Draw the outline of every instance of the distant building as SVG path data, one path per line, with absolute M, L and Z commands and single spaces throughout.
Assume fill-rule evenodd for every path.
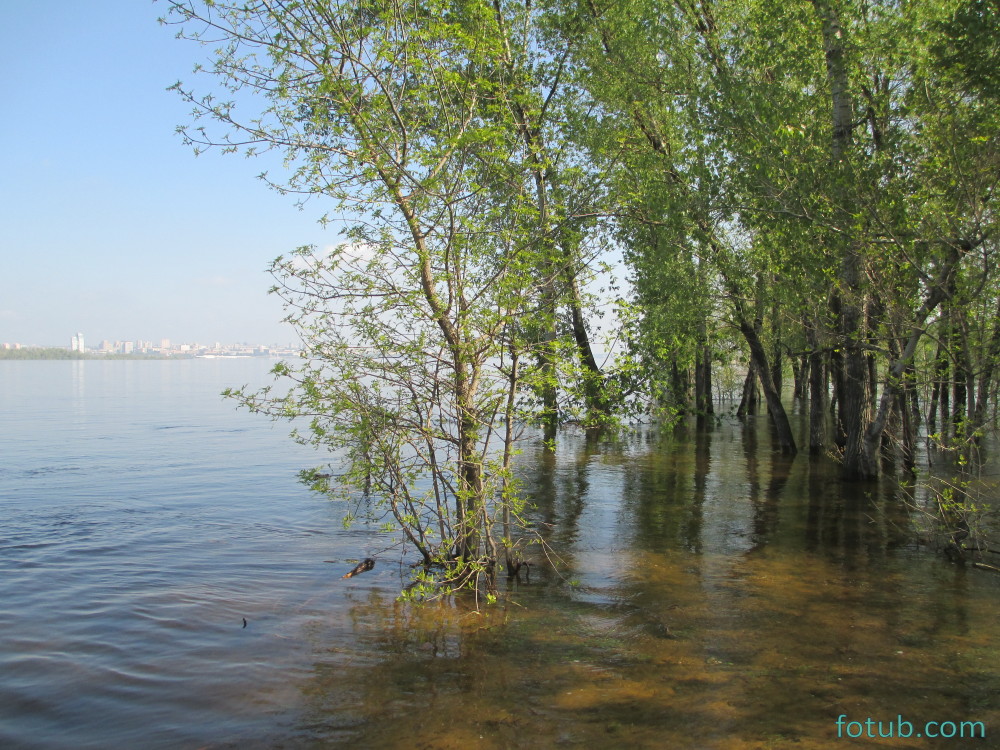
M 71 343 L 70 350 L 76 352 L 80 352 L 82 353 L 86 351 L 84 339 L 84 334 L 79 332 L 71 338 Z

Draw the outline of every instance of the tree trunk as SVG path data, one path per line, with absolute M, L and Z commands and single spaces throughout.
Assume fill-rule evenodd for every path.
M 915 420 L 919 418 L 919 408 L 913 409 L 916 396 L 916 390 L 914 384 L 915 373 L 912 362 L 905 367 L 903 375 L 904 379 L 903 386 L 898 396 L 898 407 L 901 423 L 901 454 L 904 470 L 910 473 L 914 472 L 916 465 L 916 442 L 918 425 Z
M 844 440 L 843 472 L 846 479 L 867 479 L 878 475 L 877 461 L 874 467 L 865 461 L 865 429 L 870 417 L 869 376 L 865 352 L 862 257 L 860 248 L 854 238 L 846 237 L 844 241 L 840 267 L 838 271 L 839 293 L 838 333 L 844 354 L 843 368 L 838 397 Z M 853 215 L 850 185 L 850 171 L 845 168 L 851 143 L 854 118 L 846 62 L 846 39 L 836 10 L 830 0 L 812 0 L 821 24 L 831 104 L 831 168 L 835 177 L 839 176 L 844 191 L 840 198 L 846 221 Z
M 913 318 L 910 333 L 903 351 L 892 363 L 887 374 L 877 413 L 868 425 L 863 435 L 862 452 L 859 463 L 859 478 L 872 478 L 878 476 L 878 446 L 893 400 L 902 388 L 904 371 L 911 362 L 922 334 L 925 321 L 938 304 L 948 296 L 949 283 L 954 269 L 961 257 L 957 247 L 951 247 L 946 258 L 942 262 L 936 282 L 931 285 L 924 302 Z
M 475 412 L 475 373 L 469 373 L 460 353 L 456 357 L 455 369 L 456 375 L 456 403 L 459 413 L 458 457 L 459 489 L 455 498 L 459 528 L 456 540 L 456 554 L 461 560 L 469 561 L 477 556 L 479 545 L 478 525 L 482 508 L 484 487 L 481 462 L 479 454 L 479 421 Z
M 810 349 L 809 358 L 810 425 L 810 440 L 809 449 L 811 454 L 818 454 L 822 452 L 825 446 L 826 438 L 826 423 L 825 425 L 827 391 L 826 376 L 823 353 L 819 349 L 815 325 L 809 324 L 806 329 L 807 343 Z
M 740 403 L 735 416 L 741 418 L 748 415 L 756 415 L 758 412 L 758 407 L 760 399 L 757 381 L 757 377 L 756 368 L 752 357 L 747 365 L 747 374 L 745 379 Z
M 678 365 L 676 359 L 672 359 L 670 365 L 671 370 L 670 387 L 672 400 L 678 414 L 682 415 L 686 413 L 687 399 L 687 387 L 683 377 L 681 368 Z
M 773 340 L 773 346 L 771 364 L 771 378 L 775 389 L 779 395 L 782 393 L 783 379 L 783 357 L 781 335 L 781 327 L 777 313 L 777 309 L 772 310 L 771 324 Z
M 573 332 L 579 358 L 583 367 L 584 389 L 589 419 L 595 426 L 604 423 L 610 415 L 610 408 L 604 376 L 594 354 L 584 319 L 578 288 L 574 277 L 572 281 L 570 302 Z
M 865 425 L 870 423 L 870 414 L 867 379 L 868 371 L 864 355 L 856 340 L 848 335 L 848 348 L 845 365 L 844 384 L 842 395 L 845 437 L 843 472 L 846 479 L 870 479 L 878 476 L 878 464 L 865 463 Z M 844 332 L 850 331 L 850 320 L 848 320 Z
M 946 385 L 947 381 L 948 359 L 944 336 L 939 336 L 939 341 L 934 361 L 932 389 L 927 414 L 927 432 L 928 436 L 934 435 L 937 430 L 938 417 L 942 392 L 946 401 L 948 397 Z
M 980 364 L 980 373 L 971 427 L 976 440 L 980 439 L 981 432 L 986 424 L 989 399 L 994 381 L 993 373 L 1000 359 L 1000 298 L 994 318 L 994 325 L 989 344 Z
M 959 305 L 952 304 L 951 309 L 952 316 L 951 345 L 953 364 L 951 430 L 952 435 L 959 443 L 965 436 L 966 403 L 968 392 L 967 385 L 970 369 L 968 354 L 968 347 L 964 315 Z
M 838 347 L 829 356 L 829 370 L 833 388 L 833 397 L 830 404 L 830 413 L 834 428 L 834 439 L 836 446 L 842 450 L 846 444 L 846 433 L 844 427 L 844 420 L 841 394 L 843 390 L 843 356 Z
M 757 328 L 748 321 L 742 311 L 742 303 L 734 299 L 739 326 L 750 349 L 771 419 L 776 431 L 780 449 L 783 453 L 794 455 L 797 451 L 793 433 L 778 393 L 774 386 L 765 349 L 759 337 Z
M 697 350 L 695 366 L 695 406 L 696 414 L 701 417 L 713 414 L 711 367 L 711 350 L 707 343 L 702 343 Z
M 793 399 L 803 404 L 809 397 L 810 367 L 810 357 L 808 353 L 803 353 L 797 357 L 790 357 L 790 361 L 793 375 Z

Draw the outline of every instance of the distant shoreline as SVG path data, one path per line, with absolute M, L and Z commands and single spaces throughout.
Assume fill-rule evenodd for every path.
M 79 352 L 56 347 L 24 347 L 17 349 L 0 349 L 0 360 L 127 360 L 151 360 L 194 359 L 194 354 L 169 355 L 134 353 L 130 354 L 112 353 L 103 354 Z
M 58 347 L 22 347 L 17 349 L 0 349 L 0 361 L 9 360 L 35 361 L 44 360 L 178 360 L 205 359 L 277 359 L 292 357 L 294 353 L 285 350 L 249 353 L 206 353 L 202 350 L 173 352 L 169 354 L 136 352 L 126 353 L 80 352 Z

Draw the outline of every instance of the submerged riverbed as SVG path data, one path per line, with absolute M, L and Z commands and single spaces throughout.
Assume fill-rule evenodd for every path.
M 265 382 L 266 362 L 0 362 L 3 456 L 0 489 L 0 746 L 18 748 L 140 747 L 347 747 L 466 748 L 470 747 L 787 748 L 868 747 L 873 739 L 848 737 L 849 722 L 882 721 L 881 731 L 911 723 L 911 737 L 874 740 L 887 747 L 1000 747 L 1000 577 L 955 565 L 915 543 L 906 498 L 888 485 L 841 485 L 829 459 L 785 459 L 771 450 L 765 418 L 746 424 L 728 418 L 596 443 L 575 432 L 562 435 L 554 457 L 530 442 L 521 458 L 520 473 L 558 567 L 553 571 L 538 554 L 530 579 L 511 582 L 508 603 L 478 611 L 463 601 L 415 607 L 395 601 L 406 572 L 404 560 L 383 554 L 374 570 L 347 581 L 338 577 L 386 543 L 375 531 L 339 526 L 339 508 L 298 486 L 295 473 L 324 459 L 288 441 L 284 427 L 235 410 L 217 396 L 225 386 Z M 986 739 L 959 739 L 960 722 L 981 722 Z M 917 738 L 929 721 L 938 735 L 956 728 L 954 739 Z

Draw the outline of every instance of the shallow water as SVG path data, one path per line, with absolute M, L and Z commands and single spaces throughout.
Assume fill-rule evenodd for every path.
M 559 570 L 536 561 L 530 580 L 511 582 L 509 603 L 477 612 L 461 601 L 414 608 L 394 601 L 406 567 L 398 557 L 382 554 L 374 571 L 344 582 L 338 576 L 386 543 L 366 528 L 341 529 L 338 508 L 298 486 L 295 471 L 322 460 L 261 418 L 236 411 L 216 395 L 224 386 L 265 382 L 265 362 L 201 360 L 181 362 L 0 362 L 3 457 L 0 475 L 0 746 L 19 748 L 137 747 L 605 747 L 657 748 L 1000 747 L 998 577 L 954 566 L 911 541 L 907 507 L 891 486 L 841 486 L 827 460 L 785 459 L 771 451 L 766 425 L 720 419 L 709 429 L 652 430 L 628 439 L 596 443 L 579 434 L 564 434 L 554 457 L 529 444 L 520 470 Z M 926 721 L 983 721 L 986 740 L 838 737 L 837 719 L 910 722 L 920 731 Z

